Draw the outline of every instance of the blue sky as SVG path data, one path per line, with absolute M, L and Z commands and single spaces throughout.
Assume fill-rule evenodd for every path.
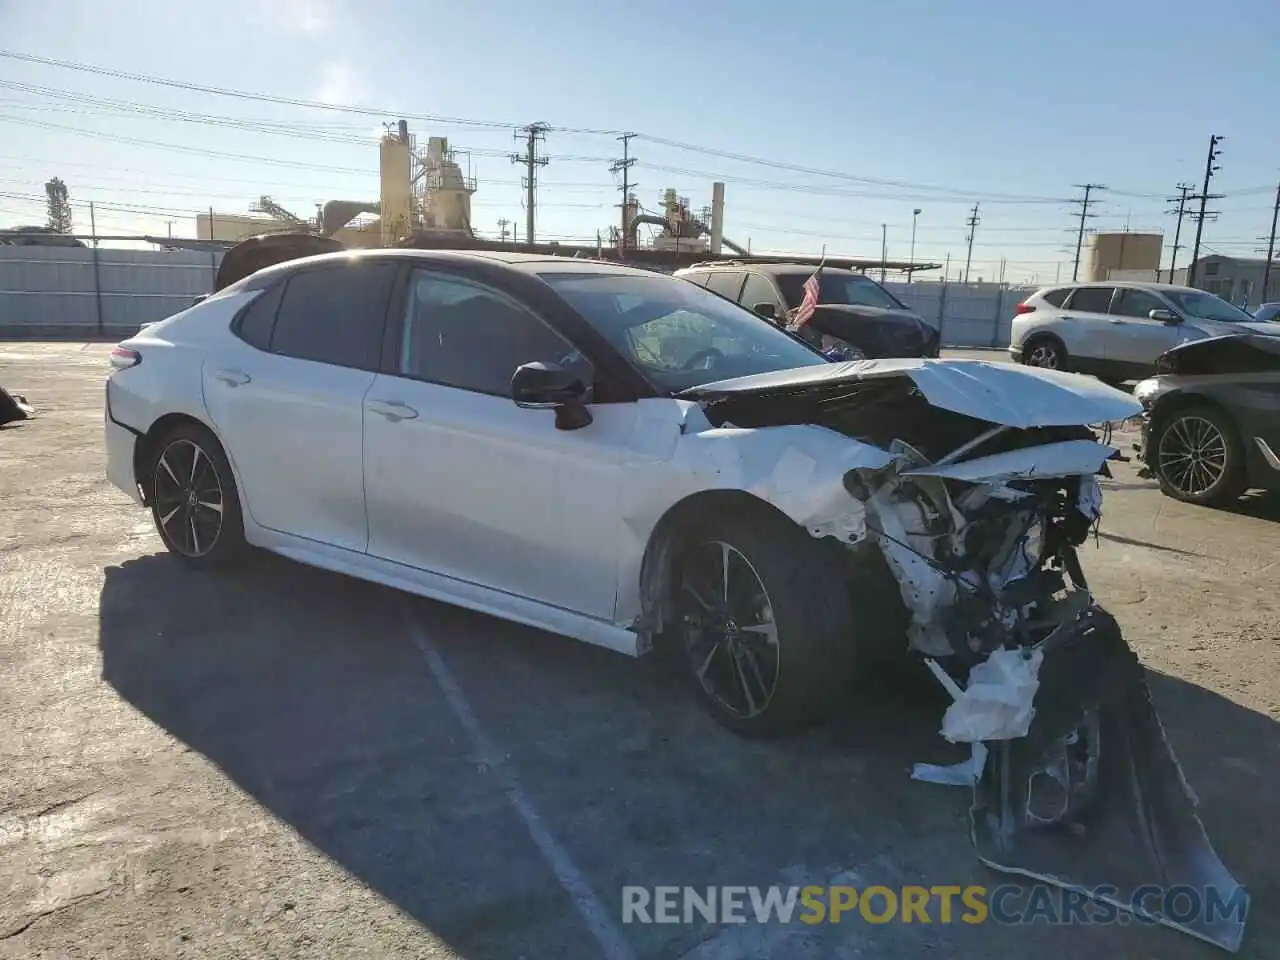
M 968 207 L 981 203 L 972 273 L 994 280 L 1005 262 L 1006 279 L 1051 281 L 1059 268 L 1070 272 L 1075 184 L 1106 183 L 1092 227 L 1149 229 L 1173 230 L 1164 199 L 1181 179 L 1199 186 L 1209 133 L 1226 135 L 1214 189 L 1221 218 L 1204 229 L 1208 249 L 1250 256 L 1268 228 L 1280 163 L 1274 92 L 1280 88 L 1280 5 L 1273 0 L 1073 2 L 762 3 L 618 3 L 547 0 L 542 4 L 363 0 L 33 2 L 0 0 L 0 49 L 275 96 L 386 109 L 385 121 L 407 112 L 494 124 L 410 122 L 418 136 L 442 135 L 466 149 L 479 183 L 472 214 L 477 230 L 495 233 L 499 217 L 523 220 L 518 171 L 503 155 L 517 147 L 504 123 L 550 122 L 537 223 L 541 239 L 589 237 L 616 221 L 617 190 L 606 159 L 620 155 L 614 135 L 570 130 L 630 131 L 716 150 L 844 174 L 842 179 L 779 169 L 639 139 L 632 141 L 640 201 L 651 208 L 668 185 L 703 207 L 715 177 L 727 179 L 726 235 L 755 249 L 879 255 L 884 223 L 890 258 L 908 255 L 913 207 L 920 207 L 916 257 L 963 264 Z M 42 182 L 60 175 L 76 201 L 95 201 L 99 232 L 193 232 L 196 210 L 243 212 L 263 192 L 305 216 L 324 200 L 377 198 L 376 133 L 383 118 L 210 95 L 0 58 L 0 226 L 40 219 Z M 269 130 L 175 120 L 163 111 L 263 122 Z M 87 208 L 77 207 L 77 228 L 88 228 Z M 109 139 L 156 141 L 179 150 Z

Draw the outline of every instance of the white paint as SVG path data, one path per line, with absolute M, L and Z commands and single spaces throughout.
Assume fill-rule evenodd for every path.
M 414 641 L 455 717 L 467 733 L 482 764 L 500 778 L 508 800 L 524 822 L 531 838 L 571 899 L 607 960 L 630 960 L 634 953 L 581 872 L 547 827 L 524 791 L 515 773 L 482 726 L 464 692 L 423 629 L 406 610 L 405 615 Z

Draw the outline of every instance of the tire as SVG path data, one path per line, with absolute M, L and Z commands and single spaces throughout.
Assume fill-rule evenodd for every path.
M 1067 370 L 1068 355 L 1063 342 L 1053 335 L 1040 334 L 1029 339 L 1024 346 L 1022 357 L 1023 365 L 1062 370 Z
M 1180 501 L 1207 506 L 1221 506 L 1236 501 L 1246 489 L 1245 456 L 1244 447 L 1230 418 L 1218 408 L 1207 404 L 1198 403 L 1179 407 L 1159 416 L 1151 438 L 1149 463 L 1164 494 Z
M 188 565 L 199 568 L 229 567 L 242 558 L 246 551 L 242 511 L 229 461 L 217 439 L 207 428 L 194 423 L 181 423 L 167 429 L 154 440 L 144 482 L 156 529 L 168 550 Z
M 761 511 L 713 518 L 687 532 L 675 568 L 675 623 L 673 653 L 701 703 L 725 726 L 743 737 L 776 738 L 801 732 L 827 716 L 837 694 L 853 676 L 856 641 L 848 586 L 817 540 L 782 516 Z M 723 589 L 714 597 L 707 592 L 723 581 L 723 560 L 729 558 L 729 605 L 723 605 Z

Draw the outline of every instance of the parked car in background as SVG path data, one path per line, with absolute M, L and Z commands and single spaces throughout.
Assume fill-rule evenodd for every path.
M 1158 358 L 1181 343 L 1247 331 L 1252 316 L 1217 296 L 1198 289 L 1164 284 L 1127 282 L 1091 282 L 1041 288 L 1017 306 L 1012 323 L 1010 355 L 1017 363 L 1090 374 L 1112 383 L 1145 377 L 1155 371 Z
M 1254 323 L 1275 323 L 1280 324 L 1280 302 L 1263 303 L 1253 314 L 1252 319 Z
M 1143 405 L 1143 437 L 1137 451 L 1145 465 L 1144 473 L 1156 477 L 1166 495 L 1192 503 L 1220 506 L 1234 501 L 1249 488 L 1280 490 L 1280 338 L 1250 333 L 1188 342 L 1160 357 L 1157 375 L 1136 385 L 1133 396 Z
M 827 266 L 822 270 L 818 308 L 801 333 L 813 346 L 825 351 L 832 342 L 848 348 L 842 351 L 846 359 L 918 357 L 938 357 L 940 348 L 940 332 L 869 277 L 851 270 Z M 810 264 L 739 259 L 699 264 L 675 272 L 675 276 L 693 282 L 743 306 L 781 326 L 785 326 L 789 312 L 799 306 L 804 296 L 803 285 L 816 269 Z

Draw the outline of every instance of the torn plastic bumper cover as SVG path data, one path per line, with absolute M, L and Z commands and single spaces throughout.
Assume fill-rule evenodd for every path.
M 1196 803 L 1152 704 L 1144 669 L 1128 647 L 1114 619 L 1096 605 L 1075 622 L 1062 626 L 1028 654 L 1043 658 L 1034 674 L 1034 710 L 1025 734 L 975 743 L 975 761 L 985 760 L 975 782 L 970 832 L 979 858 L 990 867 L 1054 884 L 1195 936 L 1234 952 L 1241 944 L 1249 898 L 1217 856 L 1196 813 Z M 1171 905 L 1170 892 L 1181 889 L 1197 899 L 1202 908 L 1189 918 Z M 1203 910 L 1206 900 L 1215 900 L 1223 909 Z

